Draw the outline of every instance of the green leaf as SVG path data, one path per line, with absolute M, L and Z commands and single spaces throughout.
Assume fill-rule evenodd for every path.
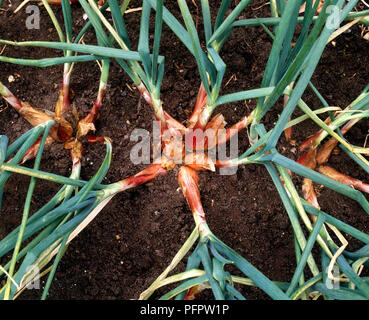
M 214 236 L 212 236 L 215 246 L 219 252 L 223 254 L 227 258 L 233 261 L 235 266 L 236 266 L 258 286 L 262 290 L 267 294 L 274 299 L 281 300 L 287 300 L 289 299 L 281 289 L 279 288 L 271 281 L 257 269 L 232 249 L 227 246 Z
M 328 289 L 326 285 L 321 283 L 316 283 L 318 284 L 314 285 L 314 289 L 324 294 L 326 294 L 335 299 L 340 300 L 368 300 L 356 290 L 356 291 L 349 289 L 344 288 L 338 289 Z
M 289 287 L 286 293 L 286 294 L 290 296 L 293 291 L 296 287 L 300 278 L 303 273 L 308 257 L 309 257 L 314 244 L 316 241 L 320 231 L 325 221 L 325 219 L 324 215 L 320 214 L 319 214 L 317 219 L 314 224 L 314 227 L 311 233 L 304 249 L 300 260 L 296 268 L 292 279 Z
M 153 83 L 156 83 L 158 79 L 157 70 L 158 66 L 158 61 L 160 45 L 161 36 L 162 32 L 163 18 L 163 0 L 158 0 L 157 3 L 157 7 L 155 21 L 155 27 L 154 42 L 153 46 L 152 65 L 152 75 Z M 164 65 L 162 65 L 162 68 L 164 68 Z
M 146 1 L 143 2 L 140 29 L 140 31 L 138 49 L 138 51 L 141 57 L 144 66 L 145 72 L 148 78 L 152 78 L 151 70 L 152 72 L 151 64 L 149 44 L 149 29 L 150 15 L 151 9 L 150 4 Z
M 224 20 L 224 18 L 228 9 L 230 2 L 230 0 L 222 0 L 220 8 L 217 15 L 214 27 L 214 30 L 217 30 Z
M 130 47 L 130 41 L 129 37 L 124 20 L 124 18 L 120 8 L 119 9 L 118 1 L 116 0 L 108 0 L 109 7 L 113 18 L 114 24 L 118 34 L 123 40 L 126 44 L 129 49 Z
M 203 17 L 204 26 L 206 43 L 208 43 L 209 40 L 212 34 L 212 23 L 210 9 L 208 0 L 201 0 L 201 4 Z
M 191 39 L 193 49 L 193 53 L 196 60 L 202 82 L 204 86 L 206 92 L 209 97 L 211 95 L 208 78 L 207 74 L 210 74 L 210 70 L 207 70 L 207 64 L 206 62 L 207 58 L 202 50 L 199 38 L 196 29 L 195 25 L 187 5 L 186 0 L 177 0 L 187 29 Z
M 77 55 L 75 56 L 69 56 L 53 58 L 33 59 L 22 59 L 0 56 L 0 62 L 9 63 L 20 65 L 30 66 L 44 68 L 60 64 L 86 62 L 100 60 L 104 58 L 102 56 L 92 55 Z
M 227 17 L 219 26 L 214 33 L 210 39 L 207 43 L 207 45 L 211 45 L 214 42 L 219 42 L 227 31 L 232 27 L 232 24 L 237 18 L 240 14 L 252 1 L 253 0 L 241 0 L 238 4 Z

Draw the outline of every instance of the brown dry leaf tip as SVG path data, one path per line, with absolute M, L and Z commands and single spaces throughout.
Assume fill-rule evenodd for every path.
M 215 170 L 215 165 L 214 161 L 205 154 L 203 153 L 191 153 L 186 155 L 184 159 L 184 163 L 191 168 L 198 171 L 204 171 L 208 170 L 214 172 Z
M 77 138 L 80 138 L 85 136 L 91 131 L 95 132 L 96 130 L 94 123 L 87 121 L 84 119 L 78 122 L 77 131 Z
M 43 138 L 39 138 L 26 152 L 22 158 L 20 162 L 20 164 L 24 164 L 27 161 L 31 159 L 35 158 L 39 149 L 42 139 Z M 45 148 L 55 142 L 55 140 L 50 136 L 49 135 L 46 139 L 44 147 Z
M 367 193 L 369 193 L 369 184 L 364 183 L 360 180 L 356 179 L 341 173 L 329 166 L 320 166 L 318 169 L 319 172 L 334 180 L 339 182 L 345 185 L 349 186 Z
M 298 158 L 297 162 L 302 165 L 309 168 L 310 169 L 314 170 L 316 167 L 316 153 L 317 151 L 315 147 L 311 148 L 309 148 L 309 150 L 303 155 Z
M 304 198 L 307 201 L 316 208 L 320 210 L 320 208 L 315 191 L 314 189 L 312 180 L 308 179 L 309 178 L 304 178 L 303 181 L 302 189 Z

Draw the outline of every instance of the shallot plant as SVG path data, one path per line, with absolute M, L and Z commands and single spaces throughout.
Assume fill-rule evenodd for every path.
M 177 0 L 183 24 L 165 6 L 163 0 L 143 0 L 137 49 L 132 47 L 124 15 L 129 1 L 108 0 L 105 4 L 91 0 L 78 0 L 89 20 L 73 41 L 72 34 L 71 4 L 66 0 L 61 0 L 66 37 L 60 33 L 58 42 L 19 42 L 1 39 L 0 43 L 10 46 L 44 47 L 64 51 L 63 57 L 32 60 L 0 56 L 0 62 L 42 67 L 65 63 L 62 91 L 53 117 L 17 99 L 5 86 L 0 83 L 0 95 L 35 127 L 10 145 L 6 136 L 0 136 L 0 193 L 10 174 L 30 175 L 31 180 L 21 224 L 0 242 L 0 258 L 13 249 L 12 259 L 0 271 L 8 279 L 0 294 L 4 299 L 15 298 L 36 276 L 32 270 L 43 270 L 42 275 L 50 272 L 42 298 L 46 295 L 59 261 L 68 244 L 102 209 L 118 193 L 152 180 L 179 164 L 178 183 L 194 218 L 194 229 L 169 265 L 138 299 L 148 299 L 158 289 L 174 283 L 176 287 L 163 295 L 161 299 L 194 299 L 202 290 L 211 289 L 215 299 L 246 299 L 237 285 L 256 286 L 273 299 L 369 299 L 368 278 L 361 276 L 361 269 L 367 265 L 369 235 L 335 218 L 334 214 L 321 211 L 313 183 L 325 186 L 358 202 L 365 212 L 369 214 L 369 203 L 364 194 L 369 188 L 366 183 L 353 179 L 326 164 L 334 148 L 339 145 L 355 163 L 368 172 L 368 148 L 352 145 L 344 136 L 352 126 L 369 115 L 369 86 L 348 106 L 330 106 L 311 80 L 326 45 L 356 23 L 366 23 L 369 11 L 353 11 L 359 0 L 294 1 L 270 0 L 271 17 L 239 19 L 241 13 L 248 9 L 253 0 L 241 0 L 231 9 L 231 0 L 222 0 L 218 9 L 212 11 L 208 0 L 200 0 L 203 20 L 204 42 L 195 23 L 186 0 Z M 296 268 L 289 282 L 278 282 L 268 278 L 248 261 L 214 234 L 207 222 L 199 187 L 199 171 L 214 171 L 256 163 L 265 166 L 277 190 L 291 224 L 295 240 Z M 96 131 L 94 124 L 99 112 L 103 112 L 103 97 L 107 87 L 110 61 L 114 59 L 130 78 L 152 110 L 154 118 L 160 125 L 161 135 L 154 147 L 161 152 L 154 154 L 153 164 L 134 176 L 110 185 L 103 185 L 102 181 L 109 168 L 112 153 L 110 140 L 106 137 L 89 137 L 90 142 L 104 142 L 108 151 L 98 172 L 88 181 L 80 180 L 81 140 L 91 131 Z M 197 66 L 201 82 L 193 111 L 184 125 L 167 112 L 160 93 L 164 71 L 164 53 L 160 52 L 161 35 L 164 22 L 184 44 Z M 226 65 L 222 58 L 222 48 L 235 28 L 249 28 L 260 25 L 274 41 L 259 88 L 222 95 Z M 69 87 L 72 64 L 91 60 L 102 61 L 100 84 L 96 101 L 89 115 L 78 123 L 76 134 L 64 118 L 69 106 Z M 73 169 L 70 178 L 39 171 L 42 153 L 48 139 L 64 143 L 71 151 Z M 296 160 L 287 158 L 276 150 L 284 132 L 289 141 L 293 135 L 292 128 L 309 118 L 322 129 L 300 145 L 301 156 Z M 217 160 L 212 157 L 211 149 L 225 144 L 247 127 L 249 131 L 250 147 L 232 160 Z M 37 179 L 46 179 L 62 185 L 60 191 L 38 211 L 30 215 L 31 198 Z M 255 109 L 228 128 L 223 114 L 215 113 L 218 106 L 248 99 L 257 100 Z M 280 97 L 284 97 L 284 107 L 274 127 L 267 131 L 264 125 L 265 115 L 277 106 Z M 301 97 L 309 86 L 322 104 L 320 108 L 312 108 Z M 345 233 L 361 241 L 364 247 L 356 252 L 348 251 Z M 83 44 L 79 41 L 89 28 L 93 28 L 97 44 Z M 292 179 L 292 173 L 304 177 L 301 196 Z M 182 259 L 186 259 L 186 270 L 176 274 L 176 268 Z M 24 167 L 20 164 L 35 157 L 33 170 Z M 230 274 L 229 264 L 237 267 L 244 276 Z M 327 288 L 327 280 L 341 282 L 338 288 Z M 312 252 L 315 245 L 320 252 L 320 264 Z M 304 115 L 293 119 L 295 109 L 300 109 Z M 54 14 L 48 10 L 56 28 L 60 30 Z M 327 114 L 325 121 L 320 118 L 321 114 Z M 150 30 L 154 40 L 150 44 Z M 155 23 L 150 29 L 151 17 Z M 210 129 L 213 135 L 204 135 Z

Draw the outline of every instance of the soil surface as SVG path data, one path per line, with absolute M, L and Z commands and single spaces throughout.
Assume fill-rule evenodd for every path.
M 48 299 L 136 299 L 142 291 L 148 287 L 165 268 L 190 234 L 194 226 L 191 213 L 182 194 L 177 189 L 178 167 L 153 182 L 116 196 L 88 227 L 71 243 L 59 266 L 49 293 Z M 247 165 L 239 168 L 236 174 L 228 176 L 207 172 L 200 172 L 200 190 L 209 225 L 214 234 L 238 252 L 267 276 L 276 281 L 290 281 L 296 266 L 292 230 L 287 215 L 276 190 L 265 168 L 260 165 Z M 108 88 L 97 126 L 96 136 L 109 136 L 113 142 L 113 157 L 111 166 L 104 183 L 111 183 L 137 173 L 144 166 L 134 166 L 130 160 L 130 151 L 135 143 L 130 141 L 130 134 L 136 127 L 151 130 L 153 115 L 149 106 L 140 99 L 129 78 L 114 61 L 111 71 Z M 355 26 L 326 48 L 312 81 L 331 105 L 345 107 L 356 97 L 369 81 L 369 42 L 361 37 L 361 27 Z M 222 94 L 255 88 L 259 88 L 272 43 L 271 39 L 261 27 L 235 29 L 222 51 L 222 56 L 227 66 Z M 175 35 L 165 26 L 163 32 L 161 54 L 166 57 L 162 94 L 165 109 L 179 121 L 184 122 L 194 105 L 200 82 L 195 61 Z M 0 63 L 0 79 L 15 95 L 39 108 L 53 110 L 58 96 L 62 79 L 62 66 L 41 69 Z M 57 35 L 45 10 L 41 5 L 41 30 L 28 30 L 24 27 L 27 16 L 24 8 L 14 15 L 13 10 L 20 4 L 21 0 L 4 0 L 0 17 L 0 38 L 21 41 L 32 40 L 57 41 Z M 71 80 L 71 86 L 75 93 L 72 105 L 82 117 L 86 115 L 96 97 L 99 78 L 99 66 L 94 62 L 75 65 Z M 0 220 L 0 239 L 20 223 L 23 206 L 29 182 L 26 176 L 13 175 L 6 186 Z M 369 232 L 368 217 L 357 203 L 328 189 L 317 186 L 322 210 L 364 231 Z M 41 170 L 67 176 L 72 172 L 69 152 L 61 144 L 54 144 L 44 152 Z M 0 100 L 0 134 L 6 134 L 11 142 L 32 127 L 10 107 Z M 96 172 L 104 156 L 104 146 L 87 144 L 84 140 L 84 156 L 81 178 L 87 180 Z M 34 59 L 59 56 L 60 52 L 47 49 L 7 47 L 0 46 L 1 55 Z M 222 106 L 217 111 L 222 113 L 230 126 L 253 110 L 257 101 L 251 100 Z M 331 157 L 330 164 L 342 172 L 366 181 L 368 176 L 342 152 Z M 33 213 L 58 191 L 59 185 L 38 180 L 33 200 Z M 368 129 L 368 121 L 360 121 L 347 135 L 347 139 L 355 145 L 364 145 Z M 294 127 L 293 138 L 298 144 L 318 129 L 310 120 Z M 263 1 L 255 1 L 243 12 L 243 17 L 270 16 L 269 6 Z M 137 45 L 140 12 L 132 12 L 125 17 L 133 43 Z M 75 36 L 85 23 L 80 5 L 76 3 L 73 7 L 73 17 Z M 282 107 L 279 102 L 264 118 L 263 122 L 268 129 L 276 122 Z M 298 157 L 297 150 L 282 138 L 278 146 L 281 153 L 293 159 Z M 242 287 L 241 292 L 249 299 L 269 299 L 260 289 Z M 302 97 L 314 110 L 323 107 L 308 88 Z M 28 290 L 21 295 L 20 299 L 40 299 L 42 290 Z M 247 131 L 239 134 L 239 153 L 249 147 Z M 194 4 L 188 2 L 201 31 L 203 19 Z M 175 1 L 165 1 L 165 5 L 178 17 L 179 10 Z M 349 250 L 358 249 L 362 244 L 351 240 Z M 61 7 L 54 7 L 57 17 L 62 21 Z M 131 1 L 130 8 L 140 7 L 140 1 Z M 211 300 L 211 293 L 207 291 L 200 297 Z M 296 185 L 301 186 L 301 177 L 293 176 Z M 94 34 L 90 33 L 84 39 L 90 44 Z M 182 261 L 176 271 L 184 270 L 186 264 Z M 217 8 L 220 1 L 210 1 L 213 8 Z M 160 290 L 152 298 L 157 298 L 166 291 Z M 14 81 L 7 81 L 12 74 Z M 232 1 L 233 8 L 237 1 Z

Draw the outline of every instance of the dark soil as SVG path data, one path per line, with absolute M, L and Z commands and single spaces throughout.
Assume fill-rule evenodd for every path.
M 194 226 L 190 211 L 181 193 L 177 191 L 177 168 L 153 182 L 115 197 L 90 225 L 72 242 L 61 262 L 49 293 L 49 299 L 136 299 L 142 291 L 148 287 L 165 268 L 189 235 Z M 289 281 L 296 267 L 292 231 L 285 209 L 265 168 L 259 165 L 241 166 L 235 175 L 227 176 L 204 172 L 200 174 L 201 196 L 210 227 L 216 236 L 237 251 L 267 276 L 276 281 Z M 111 72 L 109 86 L 97 127 L 96 136 L 106 135 L 112 139 L 114 153 L 111 167 L 104 183 L 111 183 L 137 173 L 143 166 L 133 166 L 128 155 L 134 143 L 130 141 L 130 133 L 136 128 L 150 129 L 153 116 L 148 105 L 139 99 L 139 94 L 123 71 L 114 63 Z M 369 42 L 360 37 L 361 29 L 356 26 L 327 47 L 312 80 L 331 105 L 345 107 L 355 98 L 369 81 Z M 221 53 L 228 67 L 222 94 L 260 87 L 272 41 L 262 28 L 242 28 L 234 31 Z M 166 71 L 162 88 L 162 98 L 167 111 L 183 123 L 187 118 L 186 111 L 192 110 L 200 82 L 194 59 L 169 29 L 165 26 L 161 50 L 166 59 Z M 0 63 L 0 79 L 15 95 L 39 108 L 53 110 L 62 81 L 62 66 L 40 69 Z M 45 10 L 41 7 L 41 30 L 29 30 L 25 28 L 26 14 L 24 8 L 17 15 L 11 14 L 21 1 L 14 0 L 8 11 L 0 11 L 0 38 L 20 41 L 31 40 L 57 41 L 57 36 Z M 76 94 L 72 104 L 82 116 L 86 115 L 96 97 L 100 70 L 95 62 L 76 65 L 70 83 Z M 19 224 L 29 181 L 27 177 L 13 175 L 7 184 L 0 220 L 0 239 Z M 320 192 L 319 201 L 323 210 L 368 233 L 368 217 L 357 203 L 324 187 Z M 6 134 L 12 142 L 31 127 L 10 107 L 0 100 L 0 134 Z M 66 176 L 70 175 L 71 165 L 69 154 L 61 144 L 54 144 L 44 154 L 41 169 Z M 84 144 L 82 179 L 89 179 L 97 170 L 103 158 L 104 146 Z M 226 105 L 219 108 L 230 125 L 255 108 L 255 100 Z M 36 48 L 19 48 L 7 46 L 2 54 L 6 56 L 34 58 L 59 56 L 60 52 Z M 331 158 L 330 164 L 341 171 L 363 180 L 368 178 L 342 151 Z M 33 200 L 34 210 L 40 207 L 57 192 L 59 186 L 43 181 L 38 181 Z M 347 134 L 348 141 L 362 146 L 368 131 L 368 121 L 362 121 Z M 294 128 L 294 139 L 299 143 L 318 129 L 310 120 Z M 265 1 L 254 1 L 243 14 L 248 17 L 269 15 L 269 5 L 261 6 Z M 140 12 L 126 15 L 133 43 L 137 42 Z M 282 138 L 278 147 L 280 152 L 293 159 L 297 158 L 296 148 L 292 147 Z M 259 289 L 243 287 L 242 292 L 248 299 L 268 299 Z M 270 127 L 277 119 L 282 107 L 278 104 L 265 116 L 264 123 Z M 73 5 L 75 30 L 79 30 L 84 24 L 81 6 Z M 319 102 L 308 89 L 303 98 L 314 110 L 322 106 Z M 39 299 L 42 290 L 28 290 L 20 297 L 24 299 Z M 248 146 L 247 131 L 240 133 L 239 149 L 242 153 Z M 178 17 L 179 11 L 175 1 L 166 1 L 166 6 Z M 361 244 L 354 241 L 350 243 L 350 250 L 359 248 Z M 54 9 L 61 22 L 61 8 Z M 11 74 L 15 77 L 14 83 L 6 81 Z M 131 8 L 140 6 L 138 1 L 132 1 Z M 189 5 L 196 16 L 196 8 L 189 0 Z M 177 270 L 184 270 L 185 264 L 181 263 Z M 298 185 L 302 180 L 295 176 L 294 180 Z M 196 17 L 201 28 L 201 14 Z M 220 1 L 211 1 L 215 8 Z M 89 33 L 86 43 L 94 36 Z M 10 3 L 4 0 L 3 9 Z

